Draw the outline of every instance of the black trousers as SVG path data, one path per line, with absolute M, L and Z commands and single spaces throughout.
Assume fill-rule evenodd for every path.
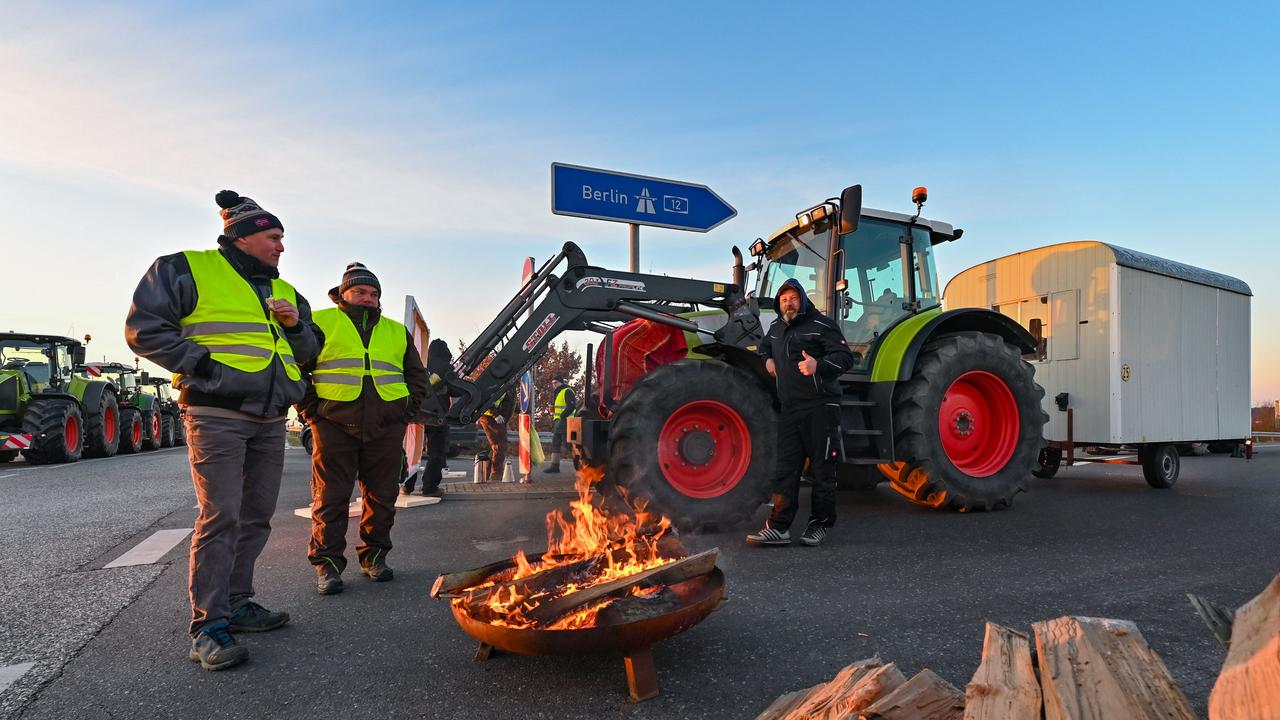
M 344 555 L 348 522 L 348 507 L 356 482 L 361 486 L 363 498 L 356 555 L 362 566 L 388 554 L 392 547 L 390 534 L 394 521 L 403 457 L 404 425 L 391 429 L 376 440 L 365 442 L 326 420 L 318 419 L 312 423 L 314 450 L 312 466 L 312 532 L 307 555 L 312 565 L 320 565 L 328 562 L 341 572 L 347 564 Z
M 773 509 L 768 522 L 769 527 L 782 531 L 788 530 L 794 521 L 798 508 L 801 475 L 808 460 L 813 479 L 810 522 L 819 522 L 825 527 L 833 527 L 836 517 L 836 471 L 840 456 L 840 428 L 838 403 L 797 411 L 784 410 L 779 419 L 777 430 L 777 468 L 774 482 Z

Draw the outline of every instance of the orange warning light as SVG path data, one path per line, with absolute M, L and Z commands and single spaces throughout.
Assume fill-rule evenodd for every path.
M 928 191 L 926 187 L 921 186 L 913 189 L 912 194 L 912 202 L 915 204 L 920 205 L 926 202 L 928 198 Z

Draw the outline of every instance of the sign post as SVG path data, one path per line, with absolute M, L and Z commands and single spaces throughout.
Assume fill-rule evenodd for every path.
M 639 272 L 639 225 L 645 225 L 698 232 L 707 232 L 735 216 L 737 211 L 706 185 L 553 162 L 552 167 L 552 213 L 556 214 L 626 223 L 630 225 L 631 272 Z

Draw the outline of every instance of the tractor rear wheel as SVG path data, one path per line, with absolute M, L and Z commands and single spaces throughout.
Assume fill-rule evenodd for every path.
M 84 457 L 109 457 L 116 454 L 120 441 L 120 420 L 118 402 L 114 393 L 104 390 L 101 394 L 97 408 L 85 408 L 85 418 L 86 436 Z
M 24 432 L 32 434 L 32 446 L 22 452 L 27 462 L 34 465 L 75 462 L 80 459 L 84 448 L 84 423 L 79 405 L 72 401 L 52 398 L 32 400 L 23 419 Z
M 140 452 L 143 443 L 144 431 L 141 413 L 135 408 L 122 408 L 120 412 L 121 424 L 119 447 L 119 454 L 132 454 Z
M 160 443 L 162 448 L 169 448 L 174 446 L 174 420 L 172 416 L 167 413 L 161 413 L 160 422 L 161 420 Z
M 144 434 L 143 449 L 151 451 L 159 449 L 161 445 L 162 421 L 160 412 L 153 407 L 143 413 Z
M 776 417 L 769 394 L 747 373 L 718 361 L 684 361 L 659 367 L 639 380 L 617 408 L 610 433 L 609 477 L 633 500 L 640 500 L 659 513 L 667 516 L 677 527 L 687 530 L 729 529 L 747 522 L 768 496 L 775 467 Z
M 1022 359 L 1018 349 L 995 334 L 974 332 L 945 336 L 927 343 L 920 353 L 911 379 L 897 388 L 894 406 L 897 455 L 903 459 L 891 487 L 916 503 L 939 509 L 988 510 L 1011 504 L 1014 496 L 1026 489 L 1027 478 L 1037 466 L 1043 442 L 1043 427 L 1048 418 L 1040 406 L 1045 391 L 1035 383 L 1033 368 Z

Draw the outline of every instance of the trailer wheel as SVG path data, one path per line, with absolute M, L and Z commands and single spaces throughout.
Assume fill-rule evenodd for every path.
M 1180 456 L 1175 445 L 1167 444 L 1145 445 L 1140 455 L 1144 477 L 1149 485 L 1154 488 L 1166 489 L 1172 487 L 1176 483 L 1180 473 Z
M 903 459 L 891 487 L 914 502 L 938 509 L 987 510 L 1011 505 L 1014 496 L 1026 489 L 1027 477 L 1035 468 L 1043 443 L 1043 427 L 1048 418 L 1040 406 L 1045 391 L 1034 381 L 1034 369 L 1022 359 L 1019 350 L 995 334 L 974 332 L 945 336 L 927 343 L 920 353 L 912 377 L 896 390 L 894 405 L 897 455 Z
M 100 393 L 98 406 L 94 408 L 84 408 L 85 415 L 84 420 L 86 435 L 84 453 L 84 457 L 109 457 L 117 453 L 120 440 L 120 422 L 118 402 L 114 393 L 105 389 Z
M 142 448 L 144 433 L 142 418 L 138 410 L 130 407 L 120 409 L 121 427 L 119 450 L 119 454 L 132 454 L 140 452 Z
M 775 415 L 769 394 L 747 373 L 717 361 L 684 361 L 661 366 L 638 381 L 618 406 L 611 429 L 609 447 L 609 476 L 633 501 L 637 499 L 670 518 L 677 527 L 687 530 L 729 529 L 747 522 L 769 494 L 775 463 Z
M 161 448 L 161 441 L 162 423 L 160 413 L 153 407 L 145 412 L 143 421 L 145 430 L 143 442 L 143 449 L 151 451 Z
M 27 462 L 34 465 L 75 462 L 80 459 L 84 446 L 84 423 L 79 405 L 71 401 L 59 399 L 39 399 L 31 402 L 23 419 L 24 432 L 32 434 L 32 446 L 22 452 Z
M 1050 447 L 1041 448 L 1038 458 L 1038 467 L 1031 473 L 1036 477 L 1044 479 L 1048 479 L 1054 477 L 1060 468 L 1062 457 L 1062 452 L 1060 448 Z

